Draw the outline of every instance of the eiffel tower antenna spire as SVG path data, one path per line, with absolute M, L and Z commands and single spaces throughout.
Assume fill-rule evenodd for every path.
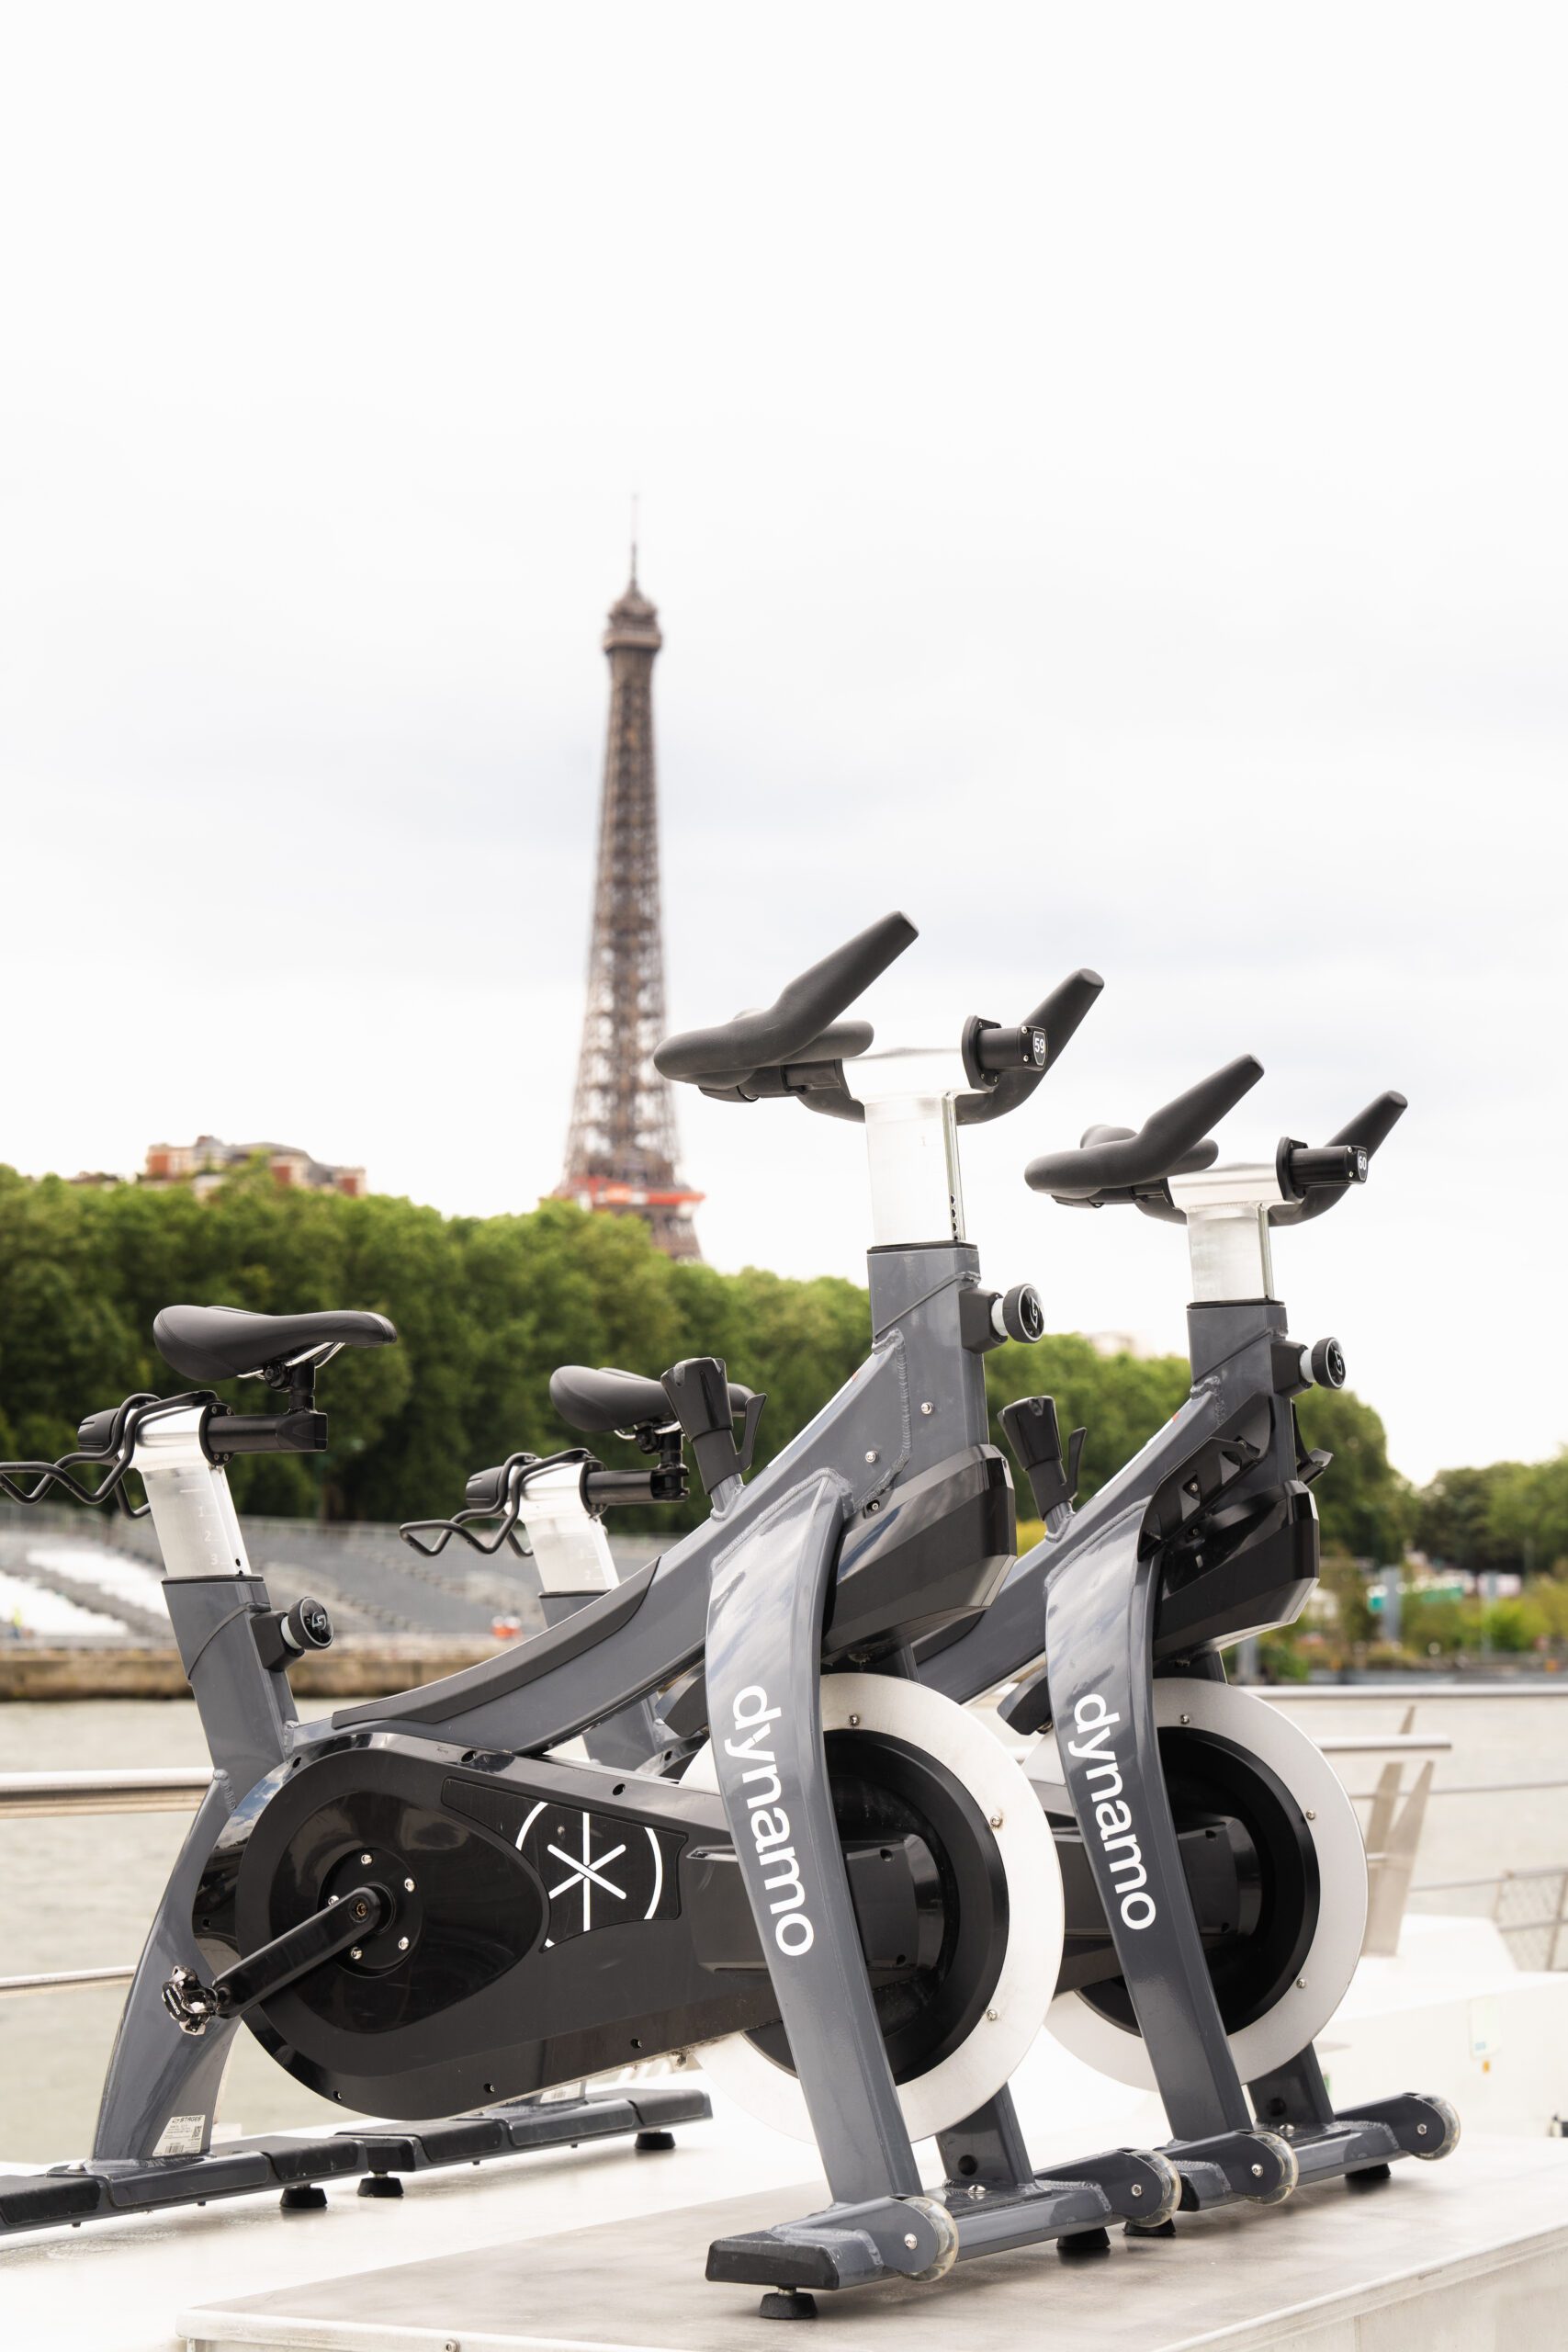
M 565 1168 L 555 1193 L 592 1211 L 640 1216 L 657 1248 L 677 1261 L 701 1258 L 690 1212 L 704 1198 L 680 1180 L 673 1102 L 670 1085 L 653 1069 L 652 1054 L 665 1029 L 656 776 L 651 696 L 652 666 L 662 643 L 656 608 L 637 583 L 637 503 L 634 496 L 629 586 L 610 610 L 604 645 L 612 671 L 609 725 L 601 802 L 596 877 L 585 1012 Z

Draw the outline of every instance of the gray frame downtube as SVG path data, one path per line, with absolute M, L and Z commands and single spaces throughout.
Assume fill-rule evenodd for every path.
M 626 1623 L 602 1641 L 518 1686 L 518 1671 L 526 1668 L 528 1643 L 434 1683 L 341 1711 L 328 1721 L 299 1726 L 302 1741 L 329 1735 L 334 1727 L 373 1722 L 392 1724 L 412 1735 L 535 1754 L 573 1736 L 657 1690 L 703 1656 L 714 1565 L 734 1540 L 795 1488 L 827 1475 L 840 1480 L 848 1513 L 892 1486 L 902 1473 L 939 1460 L 937 1423 L 919 1424 L 919 1440 L 911 1437 L 904 1336 L 896 1329 L 880 1341 L 865 1363 L 803 1431 L 727 1505 L 660 1557 L 643 1600 Z
M 960 1640 L 919 1661 L 919 1679 L 962 1704 L 1023 1673 L 1043 1655 L 1047 1583 L 1095 1544 L 1108 1521 L 1135 1501 L 1142 1508 L 1201 1446 L 1222 1432 L 1248 1403 L 1274 1394 L 1271 1345 L 1285 1335 L 1285 1310 L 1279 1302 L 1259 1300 L 1224 1309 L 1210 1306 L 1188 1310 L 1193 1387 L 1179 1411 L 1089 1501 L 1015 1563 L 1004 1583 L 978 1621 Z
M 183 2032 L 164 2007 L 161 1989 L 177 1966 L 202 1973 L 203 1965 L 190 1923 L 197 1888 L 231 1810 L 229 1786 L 220 1778 L 208 1792 L 193 1820 L 158 1906 L 125 2001 L 102 2091 L 93 2145 L 93 2161 L 145 2161 L 172 2151 L 159 2145 L 174 2117 L 187 2124 L 175 2154 L 208 2154 L 221 2081 L 238 2023 L 216 2019 L 199 2038 Z
M 797 1485 L 725 1552 L 715 1572 L 708 1624 L 706 1675 L 714 1758 L 735 1847 L 829 2188 L 837 2203 L 856 2205 L 919 2192 L 920 2182 L 870 1992 L 831 1800 L 821 1724 L 819 1664 L 824 1611 L 848 1499 L 841 1481 L 821 1474 Z
M 641 1604 L 626 1623 L 597 1644 L 520 1686 L 516 1678 L 529 1645 L 386 1700 L 338 1711 L 332 1724 L 392 1721 L 411 1734 L 535 1753 L 585 1731 L 647 1696 L 703 1657 L 713 1566 L 732 1541 L 795 1487 L 826 1473 L 844 1486 L 846 1514 L 965 1447 L 987 1442 L 987 1418 L 982 1358 L 963 1346 L 959 1300 L 979 1279 L 978 1252 L 968 1243 L 936 1243 L 868 1252 L 874 1344 L 864 1363 L 794 1441 L 700 1526 L 660 1556 Z M 299 1736 L 308 1739 L 333 1726 L 306 1724 Z
M 197 1889 L 217 1840 L 236 1805 L 286 1755 L 299 1719 L 286 1675 L 263 1668 L 253 1631 L 254 1616 L 269 1605 L 265 1582 L 250 1572 L 197 1577 L 164 1576 L 163 1589 L 172 1625 L 215 1768 L 214 1781 L 197 1810 L 153 1917 L 124 2004 L 104 2083 L 93 2149 L 94 2161 L 151 2160 L 175 2116 L 186 2125 L 176 2154 L 208 2153 L 223 2073 L 238 2026 L 216 2019 L 200 2038 L 183 2032 L 164 2006 L 162 1987 L 177 1967 L 204 1972 L 191 1923 Z
M 1044 1654 L 1047 1581 L 1097 1542 L 1101 1528 L 1123 1508 L 1135 1502 L 1140 1517 L 1156 1487 L 1224 1422 L 1231 1407 L 1208 1388 L 1194 1392 L 1155 1439 L 1072 1516 L 1060 1534 L 1046 1537 L 1019 1559 L 977 1623 L 957 1641 L 919 1662 L 920 1679 L 962 1704 L 1025 1671 Z

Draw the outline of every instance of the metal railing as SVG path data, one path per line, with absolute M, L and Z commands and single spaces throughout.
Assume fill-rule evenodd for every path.
M 117 1813 L 195 1813 L 213 1779 L 209 1767 L 172 1767 L 92 1770 L 67 1770 L 0 1773 L 0 1817 L 12 1819 Z M 132 1964 L 0 1977 L 0 1997 L 95 1988 L 130 1982 L 135 1973 Z
M 1500 1932 L 1508 1939 L 1536 1938 L 1535 1945 L 1515 1954 L 1517 1966 L 1539 1972 L 1568 1971 L 1568 1869 L 1553 1865 L 1501 1872 L 1495 1876 L 1429 1883 L 1413 1891 L 1420 1894 L 1466 1892 L 1495 1886 L 1492 1917 Z
M 1531 1673 L 1481 1681 L 1469 1679 L 1449 1680 L 1423 1674 L 1378 1682 L 1245 1684 L 1255 1695 L 1274 1702 L 1292 1703 L 1297 1701 L 1361 1703 L 1403 1701 L 1410 1704 L 1415 1701 L 1442 1702 L 1509 1698 L 1568 1698 L 1568 1674 L 1543 1676 Z
M 1433 1799 L 1488 1797 L 1568 1788 L 1565 1777 L 1434 1785 L 1435 1764 L 1427 1761 L 1407 1784 L 1403 1758 L 1452 1751 L 1452 1739 L 1415 1732 L 1416 1702 L 1404 1690 L 1314 1686 L 1310 1695 L 1388 1699 L 1397 1694 L 1408 1701 L 1399 1730 L 1382 1738 L 1324 1737 L 1316 1743 L 1326 1754 L 1389 1754 L 1374 1788 L 1348 1790 L 1352 1802 L 1371 1807 L 1363 1829 L 1369 1872 L 1368 1918 L 1362 1951 L 1377 1957 L 1396 1954 L 1401 1928 L 1410 1896 L 1495 1889 L 1492 1915 L 1502 1934 L 1510 1939 L 1536 1938 L 1535 1946 L 1514 1951 L 1517 1966 L 1540 1970 L 1568 1969 L 1568 1869 L 1554 1865 L 1518 1871 L 1503 1870 L 1482 1878 L 1416 1883 L 1414 1871 L 1427 1806 Z M 1429 1689 L 1419 1694 L 1426 1701 L 1516 1695 L 1517 1685 Z M 1568 1685 L 1524 1686 L 1530 1696 L 1568 1695 Z
M 105 1770 L 62 1770 L 0 1774 L 0 1817 L 34 1818 L 82 1814 L 195 1812 L 213 1778 L 209 1766 L 182 1768 L 132 1768 Z
M 129 1983 L 134 1975 L 134 1965 L 127 1964 L 114 1967 L 0 1977 L 0 1996 L 40 1994 Z

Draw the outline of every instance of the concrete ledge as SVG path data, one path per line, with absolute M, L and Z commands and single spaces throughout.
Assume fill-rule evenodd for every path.
M 1118 2240 L 1107 2257 L 1067 2265 L 1047 2247 L 967 2263 L 933 2289 L 894 2288 L 821 2301 L 807 2343 L 812 2352 L 886 2342 L 901 2352 L 1013 2352 L 1018 2344 L 1049 2344 L 1052 2352 L 1560 2352 L 1568 2301 L 1568 2143 L 1477 2141 L 1438 2166 L 1400 2164 L 1384 2188 L 1354 2195 L 1339 2185 L 1303 2192 L 1276 2211 L 1183 2216 L 1174 2241 Z M 805 2211 L 821 2199 L 820 2187 L 787 2188 L 208 2305 L 180 2313 L 176 2331 L 191 2352 L 781 2352 L 776 2324 L 758 2317 L 754 2291 L 705 2284 L 702 2267 L 711 2239 Z
M 135 1645 L 50 1647 L 39 1643 L 0 1644 L 0 1700 L 54 1701 L 109 1698 L 182 1698 L 188 1695 L 188 1684 L 176 1650 Z M 308 1654 L 290 1666 L 289 1680 L 298 1696 L 369 1698 L 389 1695 L 456 1671 L 494 1655 L 501 1645 L 493 1640 L 468 1643 L 412 1639 L 399 1642 L 338 1642 L 330 1650 Z

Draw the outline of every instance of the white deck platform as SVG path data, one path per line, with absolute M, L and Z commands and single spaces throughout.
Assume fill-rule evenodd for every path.
M 1568 2304 L 1568 2143 L 1487 2140 L 1436 2166 L 1401 2165 L 1383 2189 L 1352 2197 L 1340 2185 L 1302 2193 L 1278 2211 L 1184 2217 L 1174 2242 L 1115 2241 L 1108 2257 L 1067 2264 L 1047 2247 L 966 2264 L 935 2288 L 884 2290 L 819 2300 L 821 2314 L 803 2341 L 817 2352 L 884 2342 L 917 2352 L 1049 2343 L 1053 2352 L 1561 2352 Z M 186 2310 L 176 2323 L 190 2352 L 784 2352 L 777 2325 L 757 2316 L 755 2290 L 705 2284 L 702 2265 L 711 2237 L 807 2210 L 821 2191 L 795 2184 L 715 2204 L 619 2220 L 540 2240 L 536 2236 Z
M 1568 2346 L 1563 2256 L 1553 2233 L 1568 2222 L 1568 2143 L 1546 2137 L 1551 2117 L 1568 2112 L 1568 1976 L 1519 1975 L 1485 1922 L 1411 1921 L 1401 1961 L 1367 1962 L 1322 2049 L 1341 2107 L 1405 2082 L 1451 2098 L 1467 2136 L 1447 2165 L 1398 2166 L 1386 2191 L 1355 2198 L 1336 2188 L 1302 2196 L 1273 2215 L 1195 2217 L 1174 2246 L 1123 2246 L 1079 2274 L 1047 2249 L 1019 2256 L 1030 2347 L 1159 2352 L 1176 2344 L 1269 2342 L 1325 2352 L 1405 2352 L 1408 2312 L 1422 2352 L 1521 2352 Z M 280 2215 L 276 2193 L 43 2232 L 0 2243 L 0 2343 L 6 2352 L 176 2352 L 176 2317 L 243 2310 L 249 2334 L 207 2335 L 209 2343 L 423 2351 L 456 2341 L 468 2352 L 529 2340 L 453 2326 L 374 2313 L 367 2332 L 257 2333 L 269 2297 L 272 2321 L 305 2312 L 318 2282 L 356 2280 L 351 2306 L 364 2319 L 379 2279 L 440 2256 L 482 2281 L 501 2258 L 513 2267 L 502 2302 L 506 2324 L 544 2334 L 536 2285 L 555 2257 L 544 2245 L 610 2222 L 672 2233 L 676 2211 L 766 2191 L 769 2219 L 824 2203 L 826 2190 L 800 2186 L 807 2152 L 754 2124 L 711 2086 L 716 2113 L 710 2123 L 681 2127 L 675 2152 L 643 2155 L 613 2143 L 415 2176 L 401 2201 L 370 2201 L 333 2188 L 324 2212 Z M 581 2352 L 586 2312 L 610 2346 L 779 2345 L 750 2316 L 753 2300 L 705 2285 L 701 2273 L 712 2217 L 671 2274 L 671 2324 L 656 2335 L 637 2280 L 624 2267 L 588 2278 L 601 2253 L 581 2235 L 571 2240 L 570 2326 L 556 2341 Z M 1042 2166 L 1095 2145 L 1158 2143 L 1167 2128 L 1155 2098 L 1103 2080 L 1043 2036 L 1013 2083 L 1027 2142 Z M 1021 2314 L 998 2261 L 975 2265 L 931 2305 L 953 2346 L 960 2320 L 973 2352 L 1014 2352 Z M 852 2329 L 869 2344 L 880 2312 L 906 2335 L 928 2322 L 874 2295 L 825 2304 L 809 2344 Z M 1276 2312 L 1265 2322 L 1226 2318 L 1224 2296 L 1237 2278 L 1257 2297 L 1266 2257 Z M 1329 2334 L 1312 2317 L 1280 2319 L 1288 2297 L 1328 2300 Z M 1191 2312 L 1171 2301 L 1162 2255 L 1179 2256 Z M 1443 2256 L 1438 2287 L 1399 2283 Z M 1117 2312 L 1131 2312 L 1139 2332 L 1122 2340 L 1106 2331 Z M 1341 2286 L 1363 2298 L 1359 2317 L 1333 2308 Z

